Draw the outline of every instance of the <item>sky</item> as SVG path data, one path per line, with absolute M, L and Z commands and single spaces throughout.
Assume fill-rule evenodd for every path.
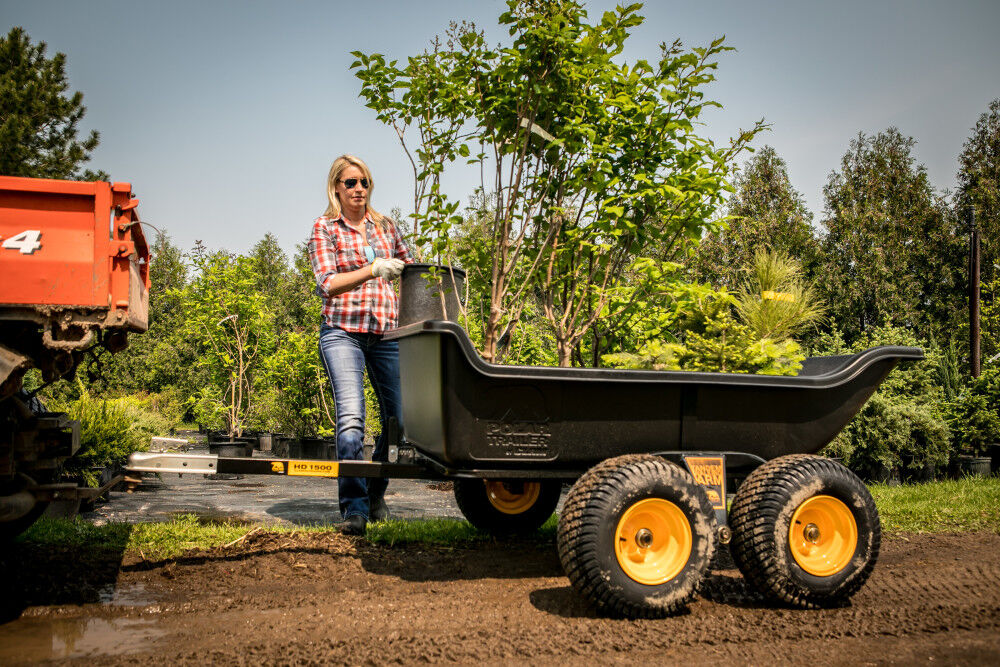
M 507 39 L 496 20 L 507 4 L 501 1 L 243 1 L 0 0 L 0 22 L 5 32 L 21 25 L 33 40 L 47 42 L 49 54 L 66 53 L 70 89 L 82 91 L 87 109 L 81 134 L 97 128 L 102 137 L 89 165 L 133 185 L 142 218 L 165 232 L 184 250 L 200 240 L 209 247 L 244 253 L 270 231 L 290 254 L 326 207 L 325 180 L 333 158 L 347 152 L 364 158 L 374 173 L 373 205 L 382 212 L 412 210 L 413 174 L 392 129 L 381 125 L 359 97 L 360 84 L 351 71 L 352 51 L 376 52 L 401 60 L 420 52 L 453 21 L 472 20 L 493 44 Z M 858 132 L 873 134 L 894 125 L 917 141 L 914 153 L 937 190 L 954 189 L 958 156 L 977 119 L 1000 94 L 1000 0 L 688 1 L 647 2 L 644 24 L 635 29 L 624 54 L 626 60 L 657 58 L 659 43 L 679 38 L 690 48 L 723 35 L 735 50 L 720 57 L 717 81 L 706 88 L 706 96 L 724 105 L 703 114 L 704 134 L 720 142 L 761 118 L 772 125 L 753 145 L 771 144 L 787 163 L 792 185 L 802 194 L 818 226 L 823 214 L 823 186 Z M 465 202 L 478 183 L 478 174 L 459 171 L 445 178 L 446 191 Z M 585 2 L 592 21 L 615 3 Z

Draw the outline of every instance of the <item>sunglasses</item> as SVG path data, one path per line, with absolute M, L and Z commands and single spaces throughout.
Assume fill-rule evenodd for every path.
M 360 182 L 361 186 L 365 189 L 369 189 L 370 183 L 367 178 L 350 178 L 339 181 L 344 184 L 347 189 L 352 189 Z

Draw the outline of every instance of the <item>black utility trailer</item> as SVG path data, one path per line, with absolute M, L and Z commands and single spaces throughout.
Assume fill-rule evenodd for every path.
M 500 535 L 535 531 L 555 511 L 563 484 L 572 482 L 561 511 L 557 540 L 560 559 L 574 587 L 606 613 L 631 617 L 661 616 L 679 609 L 696 591 L 718 544 L 731 543 L 732 556 L 752 587 L 774 600 L 803 608 L 842 603 L 863 585 L 877 560 L 881 529 L 874 503 L 864 484 L 840 463 L 814 455 L 842 429 L 899 361 L 924 358 L 918 347 L 877 347 L 855 355 L 806 359 L 798 376 L 500 366 L 482 361 L 463 329 L 453 322 L 432 320 L 404 326 L 388 334 L 399 341 L 403 406 L 403 434 L 390 434 L 390 462 L 294 460 L 143 453 L 132 456 L 128 469 L 139 472 L 223 473 L 452 479 L 460 511 L 477 527 Z

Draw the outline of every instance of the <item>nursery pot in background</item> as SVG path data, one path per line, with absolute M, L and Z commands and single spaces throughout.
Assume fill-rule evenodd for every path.
M 335 443 L 322 438 L 301 438 L 300 442 L 301 452 L 301 457 L 305 459 L 316 460 L 330 460 L 335 458 Z M 331 457 L 331 450 L 333 455 Z
M 400 281 L 400 302 L 398 322 L 399 327 L 427 320 L 445 320 L 457 322 L 465 295 L 466 272 L 461 269 L 438 265 L 415 263 L 404 266 Z
M 254 446 L 253 443 L 244 440 L 242 441 L 238 439 L 232 440 L 227 439 L 216 441 L 209 441 L 208 446 L 210 454 L 214 454 L 224 458 L 237 457 L 251 457 Z
M 989 476 L 991 472 L 991 460 L 989 457 L 979 456 L 959 455 L 956 459 L 952 459 L 949 466 L 949 472 L 951 477 L 955 478 Z
M 929 482 L 934 480 L 936 476 L 936 467 L 931 461 L 927 461 L 919 465 L 913 465 L 913 457 L 903 456 L 903 465 L 901 471 L 901 477 L 903 482 Z
M 959 460 L 959 464 L 963 476 L 983 477 L 988 477 L 991 473 L 991 458 L 982 456 L 965 458 Z
M 994 443 L 987 448 L 987 451 L 991 460 L 991 473 L 995 475 L 1000 474 L 1000 443 Z
M 297 452 L 294 456 L 301 456 L 301 446 L 297 438 L 284 434 L 274 434 L 272 441 L 272 455 L 278 458 L 293 458 L 292 451 L 294 447 Z

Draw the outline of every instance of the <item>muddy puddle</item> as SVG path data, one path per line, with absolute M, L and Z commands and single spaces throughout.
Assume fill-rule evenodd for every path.
M 113 584 L 108 584 L 99 591 L 99 602 L 104 605 L 126 607 L 144 607 L 152 605 L 156 600 L 152 593 L 147 591 L 145 583 L 137 582 L 131 585 Z
M 122 655 L 147 650 L 153 640 L 166 634 L 164 630 L 158 628 L 155 620 L 136 618 L 63 618 L 27 617 L 0 627 L 0 663 L 9 664 L 58 659 Z

